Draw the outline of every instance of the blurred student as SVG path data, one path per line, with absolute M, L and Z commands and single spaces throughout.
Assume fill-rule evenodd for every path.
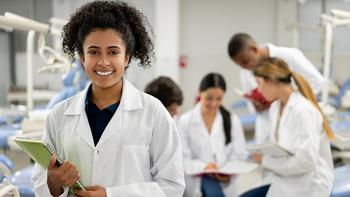
M 276 57 L 280 58 L 286 62 L 291 70 L 300 74 L 309 82 L 315 94 L 319 93 L 326 83 L 324 78 L 316 68 L 303 54 L 300 50 L 295 48 L 279 47 L 269 43 L 262 45 L 258 45 L 251 36 L 245 33 L 237 33 L 230 39 L 228 46 L 228 52 L 231 59 L 242 68 L 240 74 L 241 87 L 244 92 L 248 94 L 252 94 L 253 98 L 258 96 L 253 96 L 259 93 L 256 90 L 257 84 L 252 72 L 259 64 L 260 60 L 270 57 Z M 269 139 L 268 135 L 271 129 L 269 117 L 267 110 L 270 106 L 270 102 L 262 102 L 254 99 L 250 99 L 251 103 L 249 106 L 250 111 L 255 111 L 257 115 L 255 127 L 255 138 L 257 143 L 260 143 Z
M 176 118 L 179 113 L 179 109 L 183 102 L 183 94 L 180 88 L 171 78 L 164 76 L 160 76 L 152 81 L 146 86 L 145 91 L 147 93 L 155 97 L 161 101 L 161 102 L 165 107 L 173 118 Z
M 239 119 L 237 115 L 229 113 L 223 106 L 223 100 L 226 89 L 226 84 L 224 78 L 219 73 L 210 73 L 205 76 L 200 83 L 199 92 L 200 97 L 199 101 L 194 108 L 182 115 L 179 120 L 179 129 L 182 136 L 182 141 L 184 153 L 184 163 L 186 182 L 185 196 L 221 197 L 224 196 L 231 197 L 237 195 L 237 191 L 236 176 L 220 175 L 191 176 L 194 174 L 205 170 L 218 169 L 223 164 L 237 160 L 242 160 L 246 158 L 245 139 L 242 127 Z
M 319 106 L 311 88 L 306 80 L 299 74 L 291 70 L 283 60 L 278 58 L 270 58 L 263 60 L 253 72 L 256 77 L 258 85 L 258 91 L 269 101 L 274 101 L 269 110 L 273 128 L 270 133 L 271 141 L 275 142 L 283 148 L 290 152 L 292 155 L 277 157 L 278 156 L 263 155 L 262 160 L 262 165 L 267 173 L 263 180 L 265 186 L 250 191 L 240 196 L 242 197 L 265 196 L 272 197 L 328 197 L 331 192 L 333 180 L 333 164 L 329 140 L 334 139 L 335 135 L 329 126 L 326 118 Z M 297 90 L 292 87 L 292 80 L 297 84 Z

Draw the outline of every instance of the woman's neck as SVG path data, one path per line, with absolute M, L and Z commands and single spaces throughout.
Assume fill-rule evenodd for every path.
M 290 96 L 293 92 L 294 91 L 292 87 L 290 86 L 292 85 L 287 84 L 289 85 L 282 85 L 282 87 L 280 89 L 279 100 L 281 101 L 281 105 L 284 109 L 284 107 L 287 103 Z
M 209 133 L 209 135 L 212 131 L 213 122 L 214 122 L 216 115 L 216 111 L 212 111 L 206 110 L 202 107 L 201 108 L 201 114 L 205 125 Z
M 104 109 L 109 106 L 120 101 L 122 95 L 122 91 L 123 83 L 121 79 L 118 83 L 111 87 L 107 88 L 102 88 L 92 85 L 92 101 L 96 104 L 99 109 Z
M 216 115 L 216 111 L 208 110 L 207 110 L 202 107 L 201 108 L 201 112 L 202 116 L 211 117 L 215 117 Z

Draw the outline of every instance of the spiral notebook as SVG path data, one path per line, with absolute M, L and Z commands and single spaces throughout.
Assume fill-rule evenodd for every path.
M 46 169 L 50 161 L 51 155 L 56 155 L 57 159 L 56 160 L 56 166 L 58 167 L 63 164 L 63 160 L 56 153 L 53 147 L 49 144 L 43 142 L 39 140 L 17 137 L 14 141 L 20 146 L 22 150 L 26 153 L 37 163 L 41 166 Z M 85 190 L 84 186 L 79 182 L 81 181 L 77 181 L 74 186 L 71 187 L 71 189 L 78 189 Z

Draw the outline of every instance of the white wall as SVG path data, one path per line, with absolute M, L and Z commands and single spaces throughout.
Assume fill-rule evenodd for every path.
M 188 67 L 180 70 L 180 84 L 184 92 L 185 100 L 181 111 L 185 111 L 193 106 L 194 100 L 200 81 L 204 75 L 210 72 L 218 72 L 224 75 L 227 83 L 227 92 L 225 96 L 225 103 L 227 107 L 234 101 L 239 99 L 232 90 L 236 87 L 240 87 L 239 80 L 239 68 L 229 59 L 227 51 L 227 45 L 229 40 L 234 33 L 241 32 L 246 32 L 252 35 L 258 43 L 265 42 L 276 42 L 276 19 L 277 0 L 264 0 L 264 4 L 259 0 L 219 0 L 215 1 L 209 0 L 180 0 L 180 53 L 189 56 L 189 63 Z

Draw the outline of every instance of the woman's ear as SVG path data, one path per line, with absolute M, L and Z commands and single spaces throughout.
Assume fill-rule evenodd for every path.
M 250 48 L 254 53 L 255 54 L 259 53 L 258 52 L 258 47 L 256 45 L 252 45 L 251 47 L 250 45 Z
M 125 64 L 124 69 L 125 71 L 129 68 L 130 60 L 131 62 L 130 55 L 126 55 L 125 58 L 125 62 L 126 66 Z
M 84 61 L 85 63 L 84 59 L 84 55 L 79 55 L 81 65 L 85 71 L 85 64 Z

